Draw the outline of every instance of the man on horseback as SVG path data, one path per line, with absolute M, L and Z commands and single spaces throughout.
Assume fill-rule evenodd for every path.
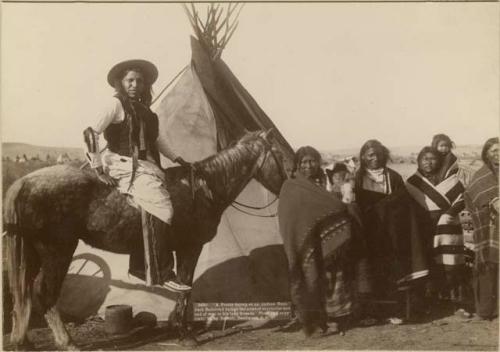
M 154 242 L 152 246 L 153 256 L 159 270 L 152 272 L 151 283 L 159 285 L 174 291 L 188 291 L 190 287 L 178 281 L 173 271 L 174 263 L 173 254 L 167 247 L 166 241 L 170 231 L 173 209 L 169 194 L 164 184 L 164 174 L 161 168 L 159 152 L 173 161 L 185 167 L 190 167 L 189 163 L 176 155 L 165 143 L 157 144 L 159 122 L 156 114 L 151 111 L 150 106 L 152 99 L 151 88 L 158 75 L 158 71 L 154 64 L 144 60 L 129 60 L 117 64 L 108 73 L 107 81 L 117 92 L 98 117 L 97 122 L 83 131 L 87 151 L 86 156 L 100 181 L 108 185 L 117 187 L 120 192 L 131 196 L 131 200 L 149 214 L 143 220 L 149 222 L 152 229 Z M 131 252 L 129 274 L 145 281 L 144 250 Z M 102 132 L 107 142 L 107 149 L 101 156 L 99 148 L 99 136 Z

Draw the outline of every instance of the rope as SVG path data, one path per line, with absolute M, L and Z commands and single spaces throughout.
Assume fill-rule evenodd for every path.
M 271 202 L 264 206 L 260 207 L 252 206 L 243 204 L 235 200 L 235 201 L 232 202 L 240 206 L 251 209 L 257 210 L 261 210 L 266 208 L 270 206 L 278 200 L 278 199 L 277 195 L 274 200 L 271 201 Z
M 256 217 L 269 218 L 273 218 L 277 216 L 277 213 L 272 214 L 268 215 L 264 215 L 256 214 L 251 213 L 237 207 L 233 204 L 231 204 L 232 207 L 237 210 L 245 214 Z
M 156 97 L 152 100 L 151 105 L 153 105 L 162 95 L 171 85 L 180 75 L 186 71 L 189 66 L 190 65 L 187 65 L 166 85 Z
M 278 216 L 277 215 L 277 213 L 269 215 L 265 215 L 255 214 L 251 213 L 237 207 L 235 204 L 237 204 L 244 207 L 249 209 L 260 210 L 264 209 L 268 207 L 274 203 L 278 198 L 276 195 L 275 199 L 266 205 L 262 207 L 259 207 L 247 205 L 240 203 L 235 200 L 230 204 L 233 208 L 245 214 L 256 217 L 270 218 Z M 269 147 L 261 163 L 257 169 L 258 170 L 260 170 L 263 166 L 267 158 L 269 152 L 270 153 L 271 153 L 274 159 L 276 160 L 275 156 L 272 150 L 272 147 Z M 270 144 L 264 138 L 264 140 L 268 146 Z

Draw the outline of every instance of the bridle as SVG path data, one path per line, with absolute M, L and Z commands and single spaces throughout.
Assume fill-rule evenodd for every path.
M 265 148 L 264 152 L 265 154 L 258 166 L 251 175 L 255 175 L 257 172 L 261 171 L 267 159 L 269 154 L 273 157 L 273 159 L 278 167 L 280 176 L 282 180 L 286 180 L 288 177 L 285 171 L 284 171 L 282 163 L 278 159 L 276 155 L 273 151 L 273 147 L 271 143 L 267 139 L 263 137 L 258 137 L 263 141 Z M 230 204 L 233 208 L 245 214 L 256 217 L 271 218 L 276 217 L 277 213 L 272 214 L 268 215 L 255 214 L 247 211 L 236 206 L 237 205 L 248 209 L 257 210 L 262 210 L 267 208 L 273 204 L 277 201 L 279 197 L 275 195 L 275 197 L 272 201 L 267 204 L 263 206 L 256 206 L 244 204 L 239 202 L 235 200 Z

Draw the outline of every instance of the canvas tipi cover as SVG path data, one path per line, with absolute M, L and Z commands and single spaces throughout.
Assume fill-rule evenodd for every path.
M 290 159 L 291 149 L 275 126 L 220 58 L 211 59 L 198 40 L 191 37 L 192 61 L 173 87 L 155 109 L 160 119 L 160 143 L 166 141 L 174 151 L 188 161 L 197 161 L 215 153 L 243 135 L 245 131 L 275 129 L 275 136 L 279 149 Z M 193 300 L 201 302 L 238 302 L 259 301 L 264 302 L 288 300 L 287 268 L 276 218 L 255 217 L 239 212 L 230 206 L 224 214 L 216 236 L 213 241 L 205 245 L 196 268 Z M 276 197 L 256 181 L 252 181 L 237 198 L 238 202 L 256 206 L 268 204 Z M 270 215 L 276 212 L 277 202 L 262 211 L 254 211 L 260 215 Z

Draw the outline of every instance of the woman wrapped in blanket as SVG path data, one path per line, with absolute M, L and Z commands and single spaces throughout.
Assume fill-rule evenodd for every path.
M 355 178 L 356 198 L 360 209 L 367 242 L 369 271 L 372 290 L 366 294 L 365 308 L 381 308 L 371 311 L 380 319 L 388 318 L 389 323 L 398 324 L 402 323 L 401 314 L 403 296 L 402 291 L 410 288 L 417 279 L 424 277 L 428 274 L 428 268 L 420 237 L 416 215 L 416 206 L 406 190 L 402 177 L 398 173 L 386 166 L 390 156 L 388 150 L 383 144 L 376 140 L 369 140 L 362 147 L 360 151 L 360 158 L 361 164 Z M 384 303 L 393 302 L 398 303 L 392 311 Z
M 471 212 L 474 228 L 474 244 L 475 260 L 473 270 L 473 285 L 475 300 L 476 315 L 481 319 L 492 319 L 498 316 L 498 272 L 499 254 L 498 250 L 499 232 L 499 190 L 498 186 L 499 158 L 499 140 L 498 137 L 487 140 L 482 151 L 482 159 L 484 164 L 475 174 L 465 193 L 465 201 L 467 209 Z
M 338 331 L 338 322 L 352 313 L 352 273 L 346 273 L 353 266 L 352 262 L 361 255 L 361 242 L 353 238 L 359 228 L 343 202 L 326 190 L 326 177 L 321 168 L 321 156 L 316 149 L 306 146 L 296 152 L 294 177 L 286 181 L 281 190 L 278 213 L 280 229 L 289 266 L 290 294 L 296 317 L 295 324 L 290 324 L 284 330 L 290 330 L 301 325 L 306 336 L 321 336 Z M 337 321 L 328 327 L 327 322 L 329 316 Z M 325 269 L 328 274 L 326 280 Z
M 465 250 L 463 233 L 458 214 L 464 209 L 463 193 L 465 189 L 455 173 L 448 173 L 446 178 L 442 179 L 441 170 L 442 154 L 433 147 L 428 146 L 423 148 L 417 157 L 418 169 L 416 173 L 407 179 L 406 186 L 408 191 L 419 205 L 419 221 L 427 259 L 430 264 L 430 274 L 425 296 L 430 299 L 429 303 L 433 302 L 438 295 L 444 298 L 449 298 L 458 303 L 461 295 L 460 286 L 466 285 Z

